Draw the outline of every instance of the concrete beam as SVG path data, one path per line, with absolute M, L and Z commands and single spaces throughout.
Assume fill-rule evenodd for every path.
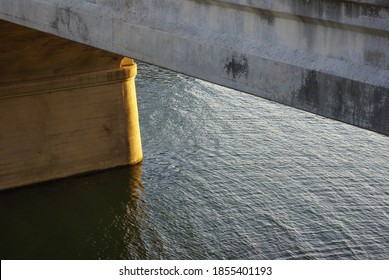
M 315 1 L 297 0 L 209 0 L 205 1 L 195 0 L 85 0 L 0 0 L 0 18 L 102 49 L 168 68 L 180 72 L 318 114 L 389 135 L 389 24 L 389 2 L 381 0 L 359 0 L 349 1 L 319 0 Z

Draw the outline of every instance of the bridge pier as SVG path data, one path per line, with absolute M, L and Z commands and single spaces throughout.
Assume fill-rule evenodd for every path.
M 10 23 L 0 21 L 0 66 L 2 73 L 0 80 L 0 190 L 35 183 L 61 178 L 83 173 L 137 163 L 142 160 L 142 153 L 135 88 L 136 64 L 130 59 Z

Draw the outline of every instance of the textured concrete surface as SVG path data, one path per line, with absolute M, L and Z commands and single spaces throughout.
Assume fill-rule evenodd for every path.
M 129 132 L 138 120 L 137 116 L 130 121 L 130 114 L 136 114 L 127 103 L 133 102 L 129 95 L 134 95 L 134 77 L 136 73 L 127 62 L 121 69 L 122 57 L 34 30 L 0 20 L 0 67 L 2 75 L 0 75 L 0 190 L 35 183 L 71 176 L 77 174 L 121 166 L 134 163 L 130 156 L 136 147 L 129 147 L 129 142 L 133 143 Z
M 250 93 L 288 105 L 389 135 L 389 2 L 385 0 L 356 0 L 352 1 L 318 0 L 314 1 L 300 0 L 157 0 L 28 0 L 0 0 L 0 18 L 143 61 L 169 68 L 173 70 Z

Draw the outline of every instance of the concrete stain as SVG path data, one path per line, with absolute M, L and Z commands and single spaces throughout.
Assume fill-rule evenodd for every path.
M 387 135 L 389 135 L 389 95 L 387 91 L 383 88 L 376 88 L 374 89 L 373 98 L 373 110 L 372 114 L 371 123 L 372 127 L 377 129 L 378 131 L 382 131 L 386 132 Z
M 382 8 L 378 6 L 368 5 L 362 5 L 362 9 L 361 14 L 362 16 L 375 17 L 379 17 L 381 9 Z
M 343 83 L 339 81 L 336 82 L 335 90 L 334 92 L 335 96 L 334 101 L 335 99 L 335 104 L 333 112 L 333 115 L 335 119 L 341 119 L 342 117 L 346 112 L 345 104 L 347 99 L 344 92 L 343 91 Z
M 317 80 L 317 72 L 312 70 L 307 72 L 303 83 L 297 95 L 297 99 L 299 104 L 303 106 L 303 108 L 314 108 L 315 111 L 319 111 L 320 105 L 319 96 L 318 98 L 319 90 L 319 84 Z
M 366 49 L 365 51 L 364 49 L 364 59 L 366 63 L 367 64 L 376 66 L 380 66 L 382 65 L 384 69 L 385 68 L 388 66 L 385 62 L 386 62 L 384 56 L 382 52 L 369 50 L 370 49 Z
M 357 81 L 342 78 L 311 70 L 306 72 L 304 79 L 298 91 L 292 94 L 292 106 L 322 115 L 328 117 L 362 127 L 388 135 L 389 135 L 389 94 L 388 89 L 367 84 Z
M 273 26 L 275 21 L 275 17 L 272 13 L 271 11 L 265 10 L 259 10 L 259 12 L 261 20 L 263 20 L 269 25 Z
M 247 79 L 249 70 L 248 67 L 248 60 L 246 56 L 244 55 L 239 55 L 234 54 L 227 60 L 224 66 L 224 68 L 227 74 L 228 75 L 233 77 L 233 79 L 240 78 L 243 74 Z
M 88 41 L 89 33 L 88 28 L 83 19 L 81 15 L 76 13 L 72 11 L 70 7 L 64 8 L 58 8 L 57 6 L 55 13 L 55 19 L 51 22 L 50 26 L 57 30 L 65 29 L 72 35 L 81 39 L 85 42 Z

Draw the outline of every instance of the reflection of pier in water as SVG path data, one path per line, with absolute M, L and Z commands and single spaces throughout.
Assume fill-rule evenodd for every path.
M 0 193 L 2 200 L 0 207 L 0 220 L 7 231 L 2 233 L 0 241 L 0 258 L 5 259 L 103 259 L 111 258 L 122 259 L 144 259 L 150 257 L 159 258 L 162 248 L 160 238 L 148 222 L 146 203 L 142 197 L 145 191 L 142 182 L 142 164 L 113 170 L 80 178 L 71 178 L 63 181 L 50 183 L 39 187 L 34 187 Z M 13 214 L 13 219 L 8 219 L 9 212 Z M 20 203 L 24 203 L 24 207 L 20 208 Z

